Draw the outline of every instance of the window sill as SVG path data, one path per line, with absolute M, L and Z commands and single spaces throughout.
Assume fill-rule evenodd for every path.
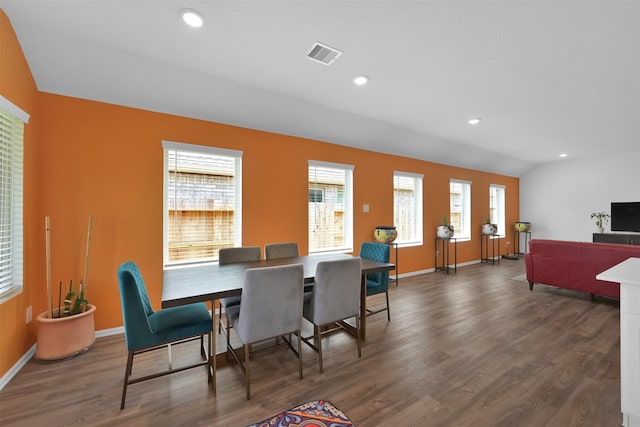
M 0 294 L 0 304 L 1 304 L 5 302 L 22 293 L 23 287 L 21 286 L 13 286 L 1 293 Z

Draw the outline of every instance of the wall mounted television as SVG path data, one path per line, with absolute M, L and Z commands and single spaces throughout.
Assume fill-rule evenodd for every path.
M 611 231 L 640 232 L 640 202 L 611 202 Z

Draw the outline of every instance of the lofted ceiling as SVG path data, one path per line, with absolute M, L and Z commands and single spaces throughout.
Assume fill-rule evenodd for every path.
M 60 0 L 0 0 L 0 6 L 10 19 L 40 91 L 117 104 L 324 141 L 353 147 L 519 177 L 538 164 L 561 161 L 559 154 L 568 153 L 567 159 L 640 151 L 640 1 L 368 1 L 292 0 L 288 1 Z M 311 60 L 306 55 L 316 41 L 344 52 L 330 67 Z M 198 29 L 186 27 L 178 11 L 188 7 L 202 12 L 206 24 Z M 368 75 L 370 83 L 359 88 L 352 83 L 357 75 Z M 466 122 L 475 116 L 483 120 L 473 127 Z

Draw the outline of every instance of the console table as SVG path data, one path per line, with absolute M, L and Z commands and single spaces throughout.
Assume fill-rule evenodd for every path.
M 593 233 L 593 242 L 610 243 L 623 244 L 640 246 L 640 234 L 616 233 Z
M 504 236 L 496 235 L 481 234 L 481 263 L 487 263 L 491 262 L 493 264 L 500 263 L 501 254 L 500 239 Z M 497 260 L 496 257 L 496 242 L 497 244 Z M 491 250 L 491 256 L 489 256 L 490 248 Z
M 437 237 L 435 239 L 435 271 L 446 271 L 447 275 L 451 271 L 457 274 L 457 238 L 453 237 L 444 239 Z M 450 248 L 451 242 L 453 242 L 454 250 L 454 266 L 450 268 Z M 441 241 L 442 253 L 442 265 L 438 266 L 439 253 L 438 244 Z
M 595 279 L 620 283 L 620 353 L 621 361 L 620 366 L 621 372 L 620 376 L 621 382 L 621 409 L 623 417 L 623 427 L 640 427 L 640 258 L 629 258 L 621 263 L 597 275 Z

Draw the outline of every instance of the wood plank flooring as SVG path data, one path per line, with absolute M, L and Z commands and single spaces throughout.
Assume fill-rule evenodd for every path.
M 306 401 L 326 398 L 347 414 L 357 426 L 620 426 L 621 422 L 620 404 L 619 301 L 600 298 L 592 301 L 589 295 L 537 284 L 530 293 L 527 283 L 509 279 L 524 272 L 524 261 L 502 260 L 499 265 L 478 264 L 457 269 L 458 274 L 433 273 L 405 278 L 390 291 L 391 323 L 383 313 L 368 318 L 367 338 L 359 360 L 354 339 L 341 332 L 324 340 L 325 373 L 318 374 L 316 354 L 303 344 L 304 380 L 298 380 L 296 359 L 285 347 L 256 355 L 252 363 L 252 400 L 246 401 L 241 371 L 232 364 L 219 368 L 217 395 L 210 390 L 204 369 L 196 369 L 129 386 L 126 409 L 119 409 L 126 354 L 123 335 L 100 338 L 87 353 L 62 362 L 44 363 L 31 360 L 0 393 L 0 425 L 5 426 L 246 426 Z M 166 364 L 165 350 L 135 359 L 134 374 Z M 174 348 L 174 364 L 198 358 L 197 342 Z

